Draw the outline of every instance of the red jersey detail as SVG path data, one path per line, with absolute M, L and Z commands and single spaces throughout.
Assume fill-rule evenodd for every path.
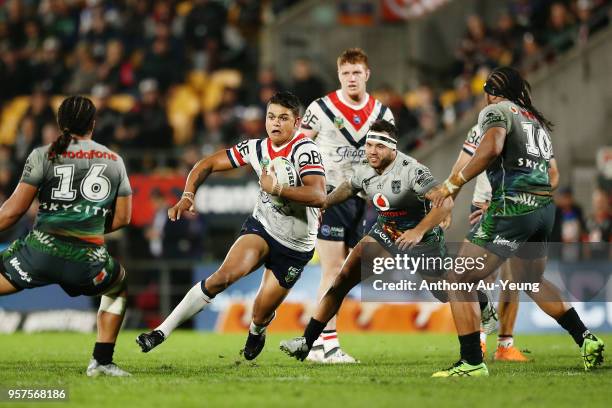
M 336 92 L 331 92 L 328 97 L 335 107 L 341 112 L 345 119 L 349 121 L 358 132 L 366 122 L 373 110 L 375 105 L 375 99 L 368 95 L 368 101 L 364 107 L 358 110 L 356 110 L 345 104 L 340 100 Z
M 237 159 L 239 166 L 243 166 L 247 163 L 243 160 L 242 156 L 235 146 L 232 149 L 232 151 L 234 155 L 235 158 Z
M 286 157 L 290 154 L 295 143 L 307 137 L 307 136 L 303 134 L 299 134 L 293 139 L 284 147 L 278 151 L 273 150 L 272 142 L 270 138 L 267 139 L 267 147 L 269 155 L 271 161 L 277 157 Z

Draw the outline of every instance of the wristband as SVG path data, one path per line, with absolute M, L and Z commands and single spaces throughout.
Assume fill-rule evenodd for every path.
M 444 186 L 446 187 L 450 194 L 452 194 L 456 191 L 459 190 L 460 187 L 450 182 L 448 178 L 447 180 L 444 181 Z
M 193 205 L 194 205 L 194 199 L 195 195 L 194 193 L 185 191 L 185 192 L 182 193 L 181 199 L 185 198 L 186 199 Z
M 272 190 L 271 194 L 275 196 L 279 196 L 280 197 L 284 184 L 276 183 L 275 183 L 272 188 Z

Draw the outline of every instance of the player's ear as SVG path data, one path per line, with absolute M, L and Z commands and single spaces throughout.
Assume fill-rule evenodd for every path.
M 366 74 L 365 81 L 367 82 L 369 79 L 371 72 L 369 68 L 366 68 Z
M 296 116 L 294 123 L 294 128 L 298 128 L 300 126 L 301 122 L 301 118 L 300 116 Z

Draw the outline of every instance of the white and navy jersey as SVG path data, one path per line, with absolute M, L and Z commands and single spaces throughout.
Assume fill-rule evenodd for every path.
M 483 172 L 477 176 L 475 189 L 473 194 L 472 203 L 479 203 L 488 202 L 491 200 L 492 192 L 492 188 L 487 176 L 486 171 Z M 483 136 L 483 135 L 478 124 L 470 129 L 463 145 L 463 150 L 467 155 L 473 156 L 481 141 Z
M 314 138 L 320 149 L 325 167 L 328 185 L 337 186 L 354 175 L 354 166 L 360 163 L 365 157 L 365 137 L 373 121 L 384 119 L 394 124 L 392 111 L 367 93 L 362 104 L 355 107 L 348 104 L 344 99 L 339 89 L 311 103 L 307 109 L 301 124 L 302 129 L 314 130 L 318 133 Z
M 268 193 L 260 190 L 259 198 L 253 212 L 253 217 L 263 225 L 267 233 L 284 246 L 299 252 L 308 252 L 314 248 L 317 234 L 319 209 L 288 201 L 281 207 L 273 204 Z M 298 186 L 304 176 L 315 175 L 325 176 L 325 171 L 323 166 L 319 149 L 315 143 L 303 134 L 297 134 L 291 141 L 280 147 L 274 147 L 270 138 L 245 140 L 226 151 L 229 159 L 234 167 L 239 167 L 250 164 L 259 177 L 262 172 L 262 161 L 267 159 L 269 163 L 275 158 L 281 156 L 287 158 L 291 162 L 298 173 Z
M 393 222 L 402 231 L 415 227 L 427 214 L 431 208 L 431 204 L 424 196 L 438 183 L 428 168 L 410 156 L 398 151 L 395 159 L 385 170 L 383 174 L 379 174 L 365 161 L 356 167 L 354 176 L 350 180 L 352 187 L 355 191 L 363 191 L 372 202 L 377 211 L 380 220 L 384 222 Z

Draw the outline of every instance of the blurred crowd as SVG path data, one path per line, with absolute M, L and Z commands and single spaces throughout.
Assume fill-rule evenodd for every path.
M 34 147 L 52 142 L 58 135 L 54 114 L 62 95 L 77 93 L 91 95 L 98 108 L 94 139 L 120 152 L 125 158 L 131 173 L 172 170 L 184 175 L 202 155 L 246 139 L 264 136 L 264 117 L 266 101 L 278 90 L 293 90 L 305 106 L 316 98 L 336 88 L 337 83 L 328 83 L 317 74 L 317 62 L 303 57 L 292 61 L 291 80 L 286 83 L 280 80 L 273 69 L 258 64 L 258 34 L 262 26 L 296 2 L 291 0 L 0 0 L 0 112 L 0 203 L 11 193 L 19 178 L 24 161 Z M 482 104 L 482 85 L 492 67 L 512 64 L 526 73 L 552 62 L 570 48 L 584 44 L 593 33 L 609 23 L 610 0 L 509 0 L 494 24 L 488 24 L 478 15 L 467 16 L 465 34 L 455 50 L 454 62 L 437 83 L 425 83 L 413 89 L 398 89 L 390 83 L 369 91 L 392 109 L 400 131 L 402 149 L 417 149 Z M 142 242 L 154 256 L 159 250 L 160 229 L 168 228 L 160 221 L 142 233 Z M 163 214 L 164 201 L 159 199 L 159 213 Z M 580 235 L 588 234 L 585 226 Z

